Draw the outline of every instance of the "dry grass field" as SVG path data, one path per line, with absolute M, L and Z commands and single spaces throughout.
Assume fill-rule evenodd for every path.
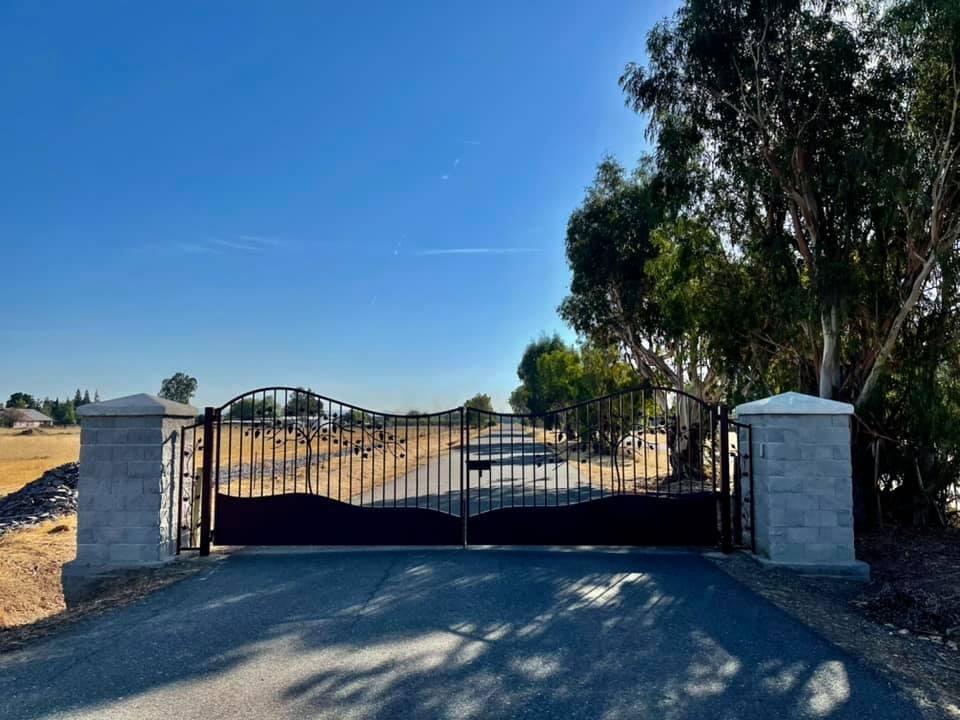
M 569 437 L 559 431 L 536 428 L 531 430 L 531 435 L 538 443 L 542 443 L 559 456 L 578 466 L 581 480 L 602 488 L 623 492 L 656 492 L 666 490 L 660 484 L 672 474 L 668 441 L 666 432 L 648 432 L 642 435 L 638 433 L 623 440 L 615 456 L 611 453 L 595 454 L 584 446 L 590 443 L 578 445 L 575 438 Z
M 78 428 L 55 428 L 32 430 L 25 434 L 25 430 L 4 428 L 0 430 L 0 497 L 18 490 L 26 484 L 38 478 L 47 470 L 65 463 L 78 461 L 79 456 L 80 432 Z
M 8 534 L 0 540 L 0 628 L 28 624 L 63 611 L 65 606 L 61 580 L 61 571 L 63 564 L 73 559 L 76 552 L 76 516 L 46 522 L 35 527 Z
M 0 628 L 28 624 L 63 611 L 65 607 L 60 575 L 63 564 L 73 559 L 76 551 L 76 517 L 69 517 L 44 523 L 35 527 L 11 533 L 0 539 Z M 45 471 L 65 463 L 79 460 L 80 428 L 50 428 L 25 433 L 19 429 L 0 429 L 0 496 L 14 492 L 41 476 Z
M 430 465 L 434 467 L 448 457 L 451 450 L 460 447 L 460 426 L 402 424 L 394 429 L 338 428 L 334 431 L 286 432 L 255 426 L 231 426 L 225 423 L 221 428 L 219 445 L 220 473 L 219 492 L 234 495 L 278 494 L 308 491 L 335 498 L 346 499 L 362 491 L 367 491 Z M 471 438 L 488 433 L 488 429 L 468 431 Z

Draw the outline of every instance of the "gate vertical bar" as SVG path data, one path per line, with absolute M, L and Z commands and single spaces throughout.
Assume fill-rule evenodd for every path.
M 750 522 L 751 552 L 756 554 L 756 522 L 755 503 L 754 478 L 752 462 L 753 456 L 752 426 L 748 424 L 747 428 L 748 446 L 746 455 L 746 459 L 748 464 L 748 474 L 750 493 L 749 499 L 750 505 Z
M 469 508 L 469 503 L 466 493 L 469 487 L 468 477 L 469 439 L 468 434 L 465 441 L 464 428 L 465 413 L 462 407 L 459 412 L 460 416 L 460 445 L 461 451 L 460 474 L 460 498 L 462 533 L 462 545 L 465 549 L 468 543 L 467 526 L 467 520 Z
M 177 512 L 177 541 L 176 554 L 179 555 L 181 551 L 182 539 L 182 532 L 183 520 L 182 520 L 184 496 L 184 463 L 186 443 L 185 441 L 186 431 L 184 427 L 180 432 L 179 474 L 176 489 L 176 494 L 178 507 Z
M 722 552 L 727 553 L 732 553 L 732 532 L 729 460 L 729 412 L 726 406 L 720 405 L 720 436 L 721 484 L 721 516 Z
M 201 501 L 200 556 L 209 556 L 211 541 L 211 503 L 213 452 L 213 436 L 214 408 L 209 406 L 204 408 L 204 433 Z
M 739 546 L 742 542 L 742 532 L 743 516 L 742 512 L 743 500 L 741 461 L 742 458 L 741 453 L 739 431 L 739 427 L 735 422 L 733 426 L 737 436 L 737 445 L 734 452 L 731 456 L 733 463 L 732 492 L 732 537 Z

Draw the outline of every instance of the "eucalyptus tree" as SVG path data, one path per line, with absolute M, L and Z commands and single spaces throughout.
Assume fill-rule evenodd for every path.
M 813 367 L 820 396 L 849 398 L 862 407 L 894 358 L 904 326 L 915 313 L 943 255 L 956 252 L 960 234 L 960 87 L 958 80 L 960 9 L 951 0 L 910 0 L 885 4 L 852 1 L 777 1 L 743 3 L 732 0 L 688 0 L 672 18 L 657 25 L 648 37 L 648 65 L 628 65 L 620 81 L 631 105 L 648 116 L 664 187 L 680 189 L 685 213 L 700 217 L 731 247 L 781 282 L 792 305 L 793 340 L 786 350 Z

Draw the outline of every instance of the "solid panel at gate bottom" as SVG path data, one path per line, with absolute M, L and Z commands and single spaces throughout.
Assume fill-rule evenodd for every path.
M 479 545 L 630 545 L 714 546 L 719 538 L 717 523 L 717 499 L 713 493 L 706 492 L 680 496 L 660 497 L 637 495 L 614 495 L 595 500 L 567 505 L 547 506 L 506 507 L 470 516 L 467 525 L 468 543 Z
M 255 497 L 237 497 L 217 493 L 214 517 L 214 542 L 218 545 L 458 545 L 463 542 L 461 518 L 440 511 L 413 507 L 360 507 L 313 494 L 291 493 L 282 495 Z

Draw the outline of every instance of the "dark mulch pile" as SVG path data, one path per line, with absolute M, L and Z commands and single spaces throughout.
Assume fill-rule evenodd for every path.
M 79 463 L 71 462 L 48 470 L 38 479 L 29 483 L 19 490 L 0 498 L 0 536 L 12 531 L 75 513 L 77 509 L 77 487 L 79 479 Z
M 869 616 L 878 621 L 907 629 L 914 633 L 933 636 L 948 641 L 960 641 L 960 528 L 921 530 L 888 528 L 860 535 L 857 539 L 857 556 L 871 565 L 872 581 L 855 603 Z

